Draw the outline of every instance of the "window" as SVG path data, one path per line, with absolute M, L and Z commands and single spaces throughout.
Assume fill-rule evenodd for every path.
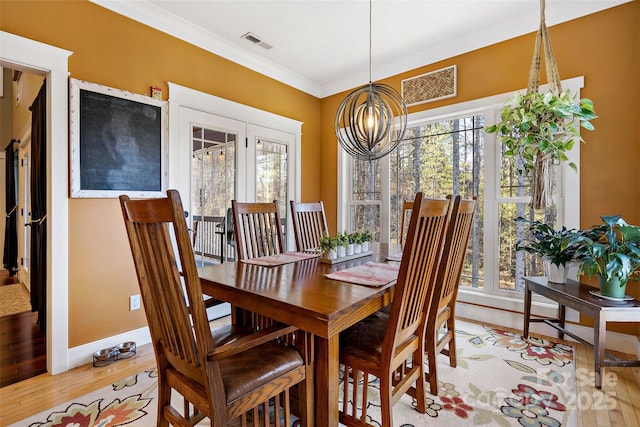
M 340 212 L 348 212 L 338 218 L 338 230 L 370 230 L 376 240 L 397 244 L 399 237 L 403 202 L 414 198 L 416 192 L 421 191 L 428 197 L 444 197 L 448 194 L 459 194 L 466 198 L 478 197 L 477 212 L 461 282 L 461 289 L 482 296 L 514 297 L 520 302 L 524 276 L 540 274 L 542 266 L 537 258 L 515 249 L 516 242 L 525 237 L 526 225 L 515 221 L 516 216 L 541 220 L 556 226 L 578 227 L 579 217 L 579 176 L 568 167 L 559 167 L 556 171 L 556 207 L 545 211 L 532 211 L 529 207 L 528 181 L 516 172 L 502 156 L 493 134 L 484 133 L 485 126 L 495 121 L 504 102 L 512 95 L 506 94 L 410 115 L 408 128 L 403 142 L 387 157 L 373 161 L 356 161 L 341 150 L 339 156 Z M 582 77 L 563 82 L 564 87 L 576 93 L 582 85 Z M 579 147 L 574 147 L 570 160 L 579 163 Z M 483 304 L 491 305 L 497 302 L 482 301 Z M 507 309 L 501 299 L 500 305 Z

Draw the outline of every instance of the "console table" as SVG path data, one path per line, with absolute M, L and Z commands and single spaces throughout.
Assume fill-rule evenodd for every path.
M 530 322 L 542 322 L 558 330 L 558 338 L 563 339 L 565 334 L 584 344 L 594 348 L 595 387 L 601 388 L 604 367 L 609 366 L 636 367 L 640 366 L 640 360 L 620 360 L 605 354 L 606 326 L 607 322 L 640 322 L 640 301 L 635 300 L 625 301 L 613 301 L 594 296 L 588 292 L 598 289 L 569 279 L 565 284 L 549 283 L 546 277 L 525 277 L 524 338 L 528 337 Z M 574 309 L 594 319 L 594 340 L 592 344 L 565 329 L 565 321 L 566 307 Z M 532 293 L 539 294 L 559 303 L 558 318 L 531 318 L 531 301 Z

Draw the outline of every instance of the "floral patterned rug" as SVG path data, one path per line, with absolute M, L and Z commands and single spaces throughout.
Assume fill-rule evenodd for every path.
M 405 394 L 394 407 L 394 425 L 404 427 L 419 427 L 430 424 L 449 426 L 485 425 L 490 426 L 573 426 L 577 425 L 575 367 L 572 347 L 539 339 L 524 340 L 520 335 L 458 320 L 456 334 L 458 349 L 458 365 L 456 369 L 449 367 L 447 358 L 439 356 L 439 396 L 427 395 L 427 414 L 417 413 L 413 399 Z M 105 426 L 154 426 L 156 415 L 156 371 L 145 371 L 75 400 L 16 423 L 11 427 L 24 426 L 39 427 L 67 426 L 82 427 Z M 379 425 L 378 391 L 377 382 L 369 383 L 370 402 L 367 411 L 372 425 Z M 198 425 L 209 425 L 207 420 Z

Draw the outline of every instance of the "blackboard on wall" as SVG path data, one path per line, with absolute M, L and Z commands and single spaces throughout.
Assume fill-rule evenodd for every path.
M 123 193 L 134 197 L 160 196 L 166 190 L 167 174 L 167 158 L 166 135 L 167 125 L 166 102 L 161 100 L 78 80 L 71 79 L 70 101 L 71 111 L 71 144 L 72 148 L 71 169 L 71 197 L 116 197 Z

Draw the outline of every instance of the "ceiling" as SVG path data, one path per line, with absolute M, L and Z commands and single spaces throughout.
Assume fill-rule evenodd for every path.
M 318 97 L 323 97 L 359 86 L 369 81 L 369 1 L 363 0 L 90 0 L 99 5 L 165 32 Z M 371 74 L 374 81 L 504 40 L 535 31 L 539 28 L 540 0 L 373 0 L 371 24 Z M 546 0 L 545 22 L 550 26 L 621 4 L 631 0 Z M 248 31 L 273 47 L 267 50 L 242 38 Z

